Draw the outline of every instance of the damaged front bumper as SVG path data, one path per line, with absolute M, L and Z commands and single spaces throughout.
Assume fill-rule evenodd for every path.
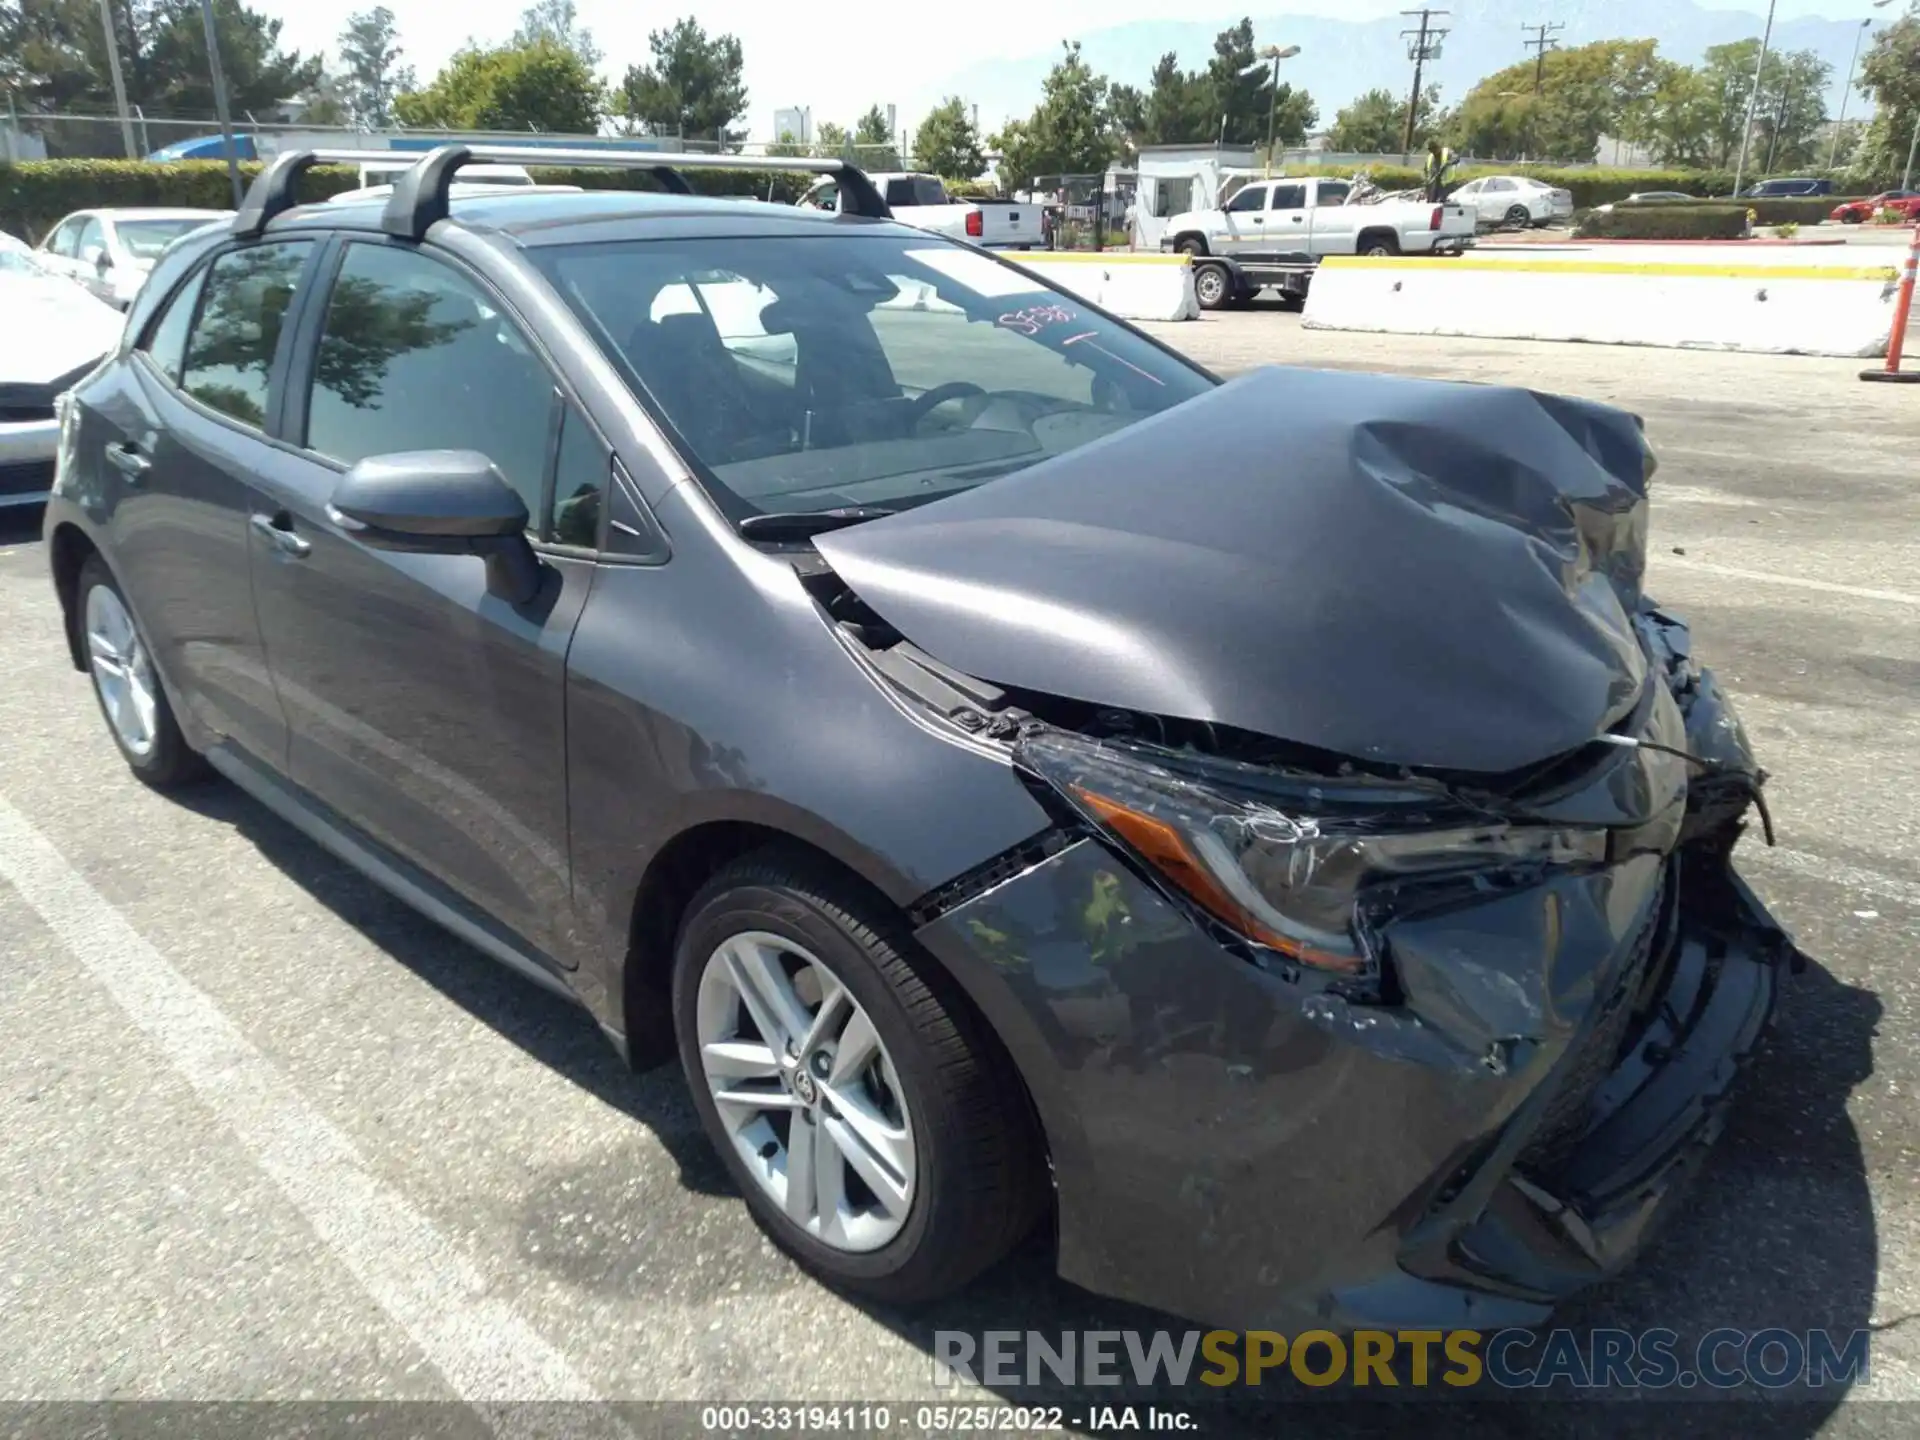
M 1657 851 L 1389 920 L 1380 931 L 1393 971 L 1385 998 L 1360 1000 L 1326 977 L 1253 965 L 1102 837 L 1063 831 L 1052 853 L 933 918 L 918 932 L 985 1010 L 1024 1076 L 1049 1142 L 1057 1187 L 1060 1272 L 1094 1290 L 1235 1329 L 1309 1321 L 1343 1328 L 1532 1325 L 1578 1289 L 1617 1272 L 1640 1250 L 1722 1128 L 1729 1092 L 1771 1018 L 1781 973 L 1798 953 L 1730 866 L 1743 815 L 1762 778 L 1712 677 L 1691 667 L 1684 625 L 1650 608 L 1639 617 L 1644 641 L 1686 723 L 1686 749 L 1712 767 L 1687 793 L 1685 819 Z

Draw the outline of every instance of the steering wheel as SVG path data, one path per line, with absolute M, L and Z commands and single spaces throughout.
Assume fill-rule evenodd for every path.
M 986 396 L 988 392 L 975 383 L 963 381 L 945 382 L 926 391 L 910 402 L 907 414 L 910 428 L 917 428 L 935 408 L 951 400 Z

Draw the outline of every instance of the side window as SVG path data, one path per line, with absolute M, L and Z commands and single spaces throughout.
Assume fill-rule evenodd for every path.
M 181 370 L 181 388 L 207 406 L 257 428 L 265 425 L 271 374 L 283 320 L 310 248 L 310 241 L 261 244 L 219 255 L 207 272 L 202 300 L 190 333 Z
M 838 208 L 837 184 L 830 182 L 817 186 L 808 193 L 807 200 L 815 208 L 831 212 L 837 212 Z
M 1232 200 L 1226 208 L 1231 213 L 1257 212 L 1264 208 L 1268 187 L 1264 186 L 1249 186 L 1240 191 Z
M 435 449 L 463 449 L 484 453 L 525 501 L 530 518 L 541 515 L 554 393 L 553 380 L 522 334 L 481 287 L 443 262 L 417 252 L 379 244 L 350 244 L 332 290 L 315 363 L 306 433 L 306 447 L 347 465 L 373 455 Z
M 1269 208 L 1278 211 L 1284 211 L 1305 208 L 1305 186 L 1301 184 L 1276 184 L 1272 189 L 1272 199 Z
M 1484 181 L 1486 190 L 1490 192 L 1507 192 L 1515 189 L 1513 182 L 1507 179 L 1495 178 Z
M 164 311 L 151 327 L 140 347 L 167 379 L 177 385 L 181 380 L 188 334 L 199 298 L 205 283 L 207 271 L 205 266 L 195 272 L 168 303 Z
M 1320 207 L 1336 207 L 1345 206 L 1351 188 L 1346 182 L 1323 181 L 1317 186 L 1316 205 Z
M 50 253 L 66 257 L 73 257 L 77 252 L 76 241 L 83 221 L 79 217 L 65 221 L 59 225 L 47 242 L 47 248 Z
M 562 544 L 591 548 L 598 546 L 600 516 L 611 471 L 611 454 L 585 418 L 569 404 L 564 411 L 556 467 L 551 539 Z

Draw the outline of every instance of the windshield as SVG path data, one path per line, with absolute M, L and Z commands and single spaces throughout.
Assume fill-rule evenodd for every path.
M 142 260 L 154 260 L 175 240 L 212 222 L 214 216 L 161 219 L 118 220 L 115 227 L 122 245 L 131 256 Z
M 975 250 L 928 236 L 837 235 L 629 241 L 534 249 L 531 255 L 638 392 L 646 396 L 697 459 L 716 503 L 733 518 L 855 507 L 900 509 L 963 490 L 1112 434 L 1212 387 L 1211 378 L 1084 305 Z

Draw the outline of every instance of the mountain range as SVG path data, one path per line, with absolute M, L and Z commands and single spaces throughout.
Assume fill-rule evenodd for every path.
M 1484 76 L 1529 58 L 1524 29 L 1544 18 L 1565 24 L 1554 38 L 1567 47 L 1604 39 L 1653 37 L 1666 59 L 1694 65 L 1711 46 L 1761 36 L 1763 13 L 1705 8 L 1688 0 L 1562 0 L 1548 7 L 1539 0 L 1436 0 L 1452 13 L 1431 23 L 1447 28 L 1439 58 L 1426 64 L 1425 78 L 1442 86 L 1442 104 L 1455 103 Z M 1283 79 L 1310 92 L 1318 105 L 1320 127 L 1330 125 L 1337 110 L 1369 89 L 1382 86 L 1402 95 L 1411 87 L 1412 69 L 1402 31 L 1416 22 L 1397 15 L 1361 22 L 1298 14 L 1253 14 L 1256 44 L 1300 45 L 1301 55 L 1283 63 Z M 1082 33 L 1082 53 L 1097 74 L 1144 87 L 1159 56 L 1172 50 L 1186 68 L 1201 68 L 1211 54 L 1214 36 L 1249 12 L 1243 9 L 1208 20 L 1146 21 Z M 1027 115 L 1040 98 L 1042 80 L 1061 54 L 1057 40 L 928 79 L 915 86 L 929 106 L 945 95 L 960 94 L 977 105 L 982 127 L 990 131 L 1007 117 Z M 1828 111 L 1836 115 L 1860 21 L 1800 17 L 1775 21 L 1772 44 L 1777 50 L 1813 50 L 1832 66 Z M 1871 103 L 1856 92 L 1847 104 L 1848 116 L 1865 116 Z M 916 117 L 926 108 L 909 106 L 906 114 Z

